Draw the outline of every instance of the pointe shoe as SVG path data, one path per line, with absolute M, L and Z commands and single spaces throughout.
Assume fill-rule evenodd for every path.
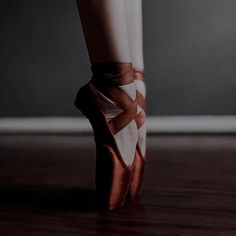
M 102 81 L 102 77 L 99 81 L 93 81 L 93 77 L 87 84 L 80 88 L 76 95 L 76 98 L 74 104 L 89 120 L 92 126 L 94 133 L 94 138 L 96 146 L 96 177 L 95 182 L 96 188 L 97 210 L 114 210 L 123 206 L 128 192 L 134 168 L 134 162 L 130 165 L 128 165 L 124 162 L 116 142 L 114 135 L 128 124 L 132 120 L 134 120 L 137 110 L 137 103 L 132 101 L 132 103 L 125 93 L 113 87 L 112 93 L 120 100 L 124 100 L 122 105 L 126 104 L 128 106 L 123 110 L 128 109 L 118 116 L 112 119 L 108 122 L 99 107 L 96 99 L 92 91 L 92 87 L 98 83 L 97 86 L 104 86 L 103 82 L 107 83 L 107 81 Z M 113 79 L 109 82 L 115 85 L 122 83 L 124 84 L 130 81 L 121 81 Z
M 137 143 L 136 152 L 134 162 L 134 172 L 131 181 L 128 194 L 127 196 L 130 198 L 136 198 L 142 190 L 143 182 L 144 182 L 145 172 L 147 164 L 147 156 L 145 151 L 143 156 L 139 143 Z M 145 93 L 145 85 L 143 80 L 144 76 L 144 71 L 134 70 L 134 80 L 138 82 L 139 83 L 141 82 L 142 89 L 142 93 L 141 91 L 137 89 L 137 103 L 140 108 L 141 108 L 139 112 L 137 114 L 135 119 L 136 121 L 137 127 L 138 129 L 143 126 L 145 122 L 146 112 L 146 104 L 144 95 Z

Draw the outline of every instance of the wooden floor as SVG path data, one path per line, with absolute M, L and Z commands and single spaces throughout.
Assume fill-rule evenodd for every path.
M 123 208 L 110 212 L 96 212 L 95 208 L 94 183 L 95 148 L 92 137 L 66 136 L 22 136 L 6 135 L 0 137 L 0 236 L 69 236 L 76 235 L 80 236 L 95 235 L 108 236 L 112 235 L 135 236 L 155 235 L 166 236 L 219 236 L 236 236 L 236 136 L 154 136 L 148 138 L 148 155 L 149 159 L 143 191 L 140 197 L 134 201 L 128 200 Z

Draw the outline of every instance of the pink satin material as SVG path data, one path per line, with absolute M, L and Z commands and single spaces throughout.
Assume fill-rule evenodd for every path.
M 142 188 L 145 175 L 145 171 L 147 164 L 147 155 L 143 156 L 140 149 L 139 145 L 137 144 L 136 152 L 134 162 L 134 167 L 133 174 L 129 189 L 128 196 L 132 198 L 135 198 L 140 193 Z M 144 110 L 137 114 L 135 120 L 138 128 L 139 128 L 144 124 L 146 116 L 146 104 L 145 99 L 142 94 L 138 91 L 137 92 L 137 104 Z M 140 80 L 144 81 L 144 73 L 145 72 L 141 71 L 134 70 L 134 79 Z
M 98 65 L 93 65 L 93 76 L 91 81 L 97 86 L 113 98 L 116 96 L 116 99 L 123 100 L 118 102 L 125 108 L 124 110 L 123 119 L 121 115 L 114 123 L 117 123 L 113 125 L 108 124 L 103 114 L 99 109 L 96 103 L 96 101 L 90 89 L 88 84 L 79 89 L 74 103 L 76 107 L 80 109 L 84 115 L 88 118 L 93 128 L 96 147 L 96 178 L 95 182 L 96 184 L 97 204 L 98 210 L 113 210 L 123 206 L 128 192 L 132 177 L 133 176 L 135 163 L 130 166 L 127 166 L 122 158 L 114 138 L 113 134 L 117 132 L 135 117 L 137 106 L 135 101 L 131 105 L 127 94 L 122 93 L 121 90 L 111 91 L 111 87 L 120 84 L 126 84 L 128 82 L 133 81 L 133 73 L 131 63 L 117 63 L 106 63 Z

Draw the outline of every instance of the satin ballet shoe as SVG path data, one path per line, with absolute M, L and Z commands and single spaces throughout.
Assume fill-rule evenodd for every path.
M 147 157 L 145 149 L 141 151 L 141 147 L 139 141 L 137 144 L 135 157 L 134 161 L 134 165 L 133 174 L 130 185 L 129 190 L 127 197 L 131 198 L 135 198 L 139 195 L 142 190 L 144 180 L 145 176 L 145 172 L 147 164 Z M 145 95 L 146 90 L 144 82 L 144 72 L 139 70 L 134 70 L 134 79 L 137 83 L 137 103 L 140 108 L 135 118 L 137 126 L 138 129 L 142 128 L 143 125 L 145 125 L 146 110 Z M 142 141 L 145 142 L 145 148 L 146 146 L 146 127 L 145 130 L 145 140 Z
M 96 173 L 95 177 L 97 208 L 97 210 L 114 210 L 123 206 L 128 192 L 134 170 L 134 162 L 130 165 L 125 164 L 120 151 L 115 140 L 114 135 L 126 126 L 130 121 L 134 119 L 137 112 L 137 104 L 135 100 L 131 102 L 127 95 L 111 86 L 115 86 L 127 83 L 131 81 L 125 79 L 121 80 L 117 77 L 110 80 L 109 81 L 109 86 L 105 91 L 111 90 L 112 94 L 122 103 L 120 100 L 124 99 L 123 103 L 127 105 L 128 112 L 119 115 L 108 122 L 103 112 L 100 108 L 97 100 L 92 90 L 96 84 L 102 90 L 107 82 L 102 78 L 94 80 L 92 76 L 92 80 L 78 90 L 74 104 L 89 120 L 94 132 L 94 138 L 96 146 Z
M 133 199 L 135 198 L 141 193 L 143 185 L 147 163 L 147 157 L 146 155 L 144 156 L 141 154 L 139 146 L 137 145 L 136 153 L 135 156 L 133 172 L 129 189 L 127 196 L 129 198 Z

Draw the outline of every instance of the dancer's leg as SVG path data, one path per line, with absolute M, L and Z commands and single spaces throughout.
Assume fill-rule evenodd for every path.
M 131 54 L 131 58 L 134 70 L 134 74 L 136 85 L 138 92 L 138 97 L 137 95 L 138 103 L 138 117 L 139 115 L 138 124 L 138 142 L 143 156 L 145 156 L 146 146 L 146 127 L 145 123 L 146 111 L 146 107 L 144 99 L 146 95 L 146 90 L 144 82 L 144 70 L 143 47 L 143 34 L 142 11 L 142 0 L 125 0 L 127 16 L 129 46 Z
M 92 64 L 93 80 L 95 82 L 91 88 L 97 98 L 101 109 L 110 123 L 112 129 L 117 130 L 114 133 L 115 139 L 126 165 L 131 165 L 134 159 L 135 149 L 137 138 L 137 127 L 133 118 L 126 126 L 119 130 L 116 126 L 126 117 L 130 117 L 131 109 L 129 106 L 133 106 L 126 96 L 120 96 L 117 89 L 112 90 L 109 86 L 109 80 L 120 78 L 120 83 L 117 87 L 128 95 L 132 100 L 134 104 L 136 97 L 136 89 L 135 84 L 133 81 L 133 75 L 129 45 L 126 18 L 125 4 L 124 0 L 77 0 L 78 7 L 82 24 L 86 42 L 90 58 Z M 131 76 L 129 72 L 126 79 L 124 75 L 130 68 L 132 72 Z M 130 83 L 125 83 L 123 82 L 128 79 Z
M 127 23 L 128 28 L 129 48 L 130 50 L 132 63 L 134 68 L 138 70 L 142 70 L 144 69 L 143 48 L 143 33 L 142 12 L 142 0 L 125 0 L 126 7 Z
M 77 0 L 77 3 L 81 21 L 86 41 L 91 63 L 104 62 L 110 61 L 121 62 L 131 62 L 127 30 L 126 18 L 125 5 L 124 0 Z

